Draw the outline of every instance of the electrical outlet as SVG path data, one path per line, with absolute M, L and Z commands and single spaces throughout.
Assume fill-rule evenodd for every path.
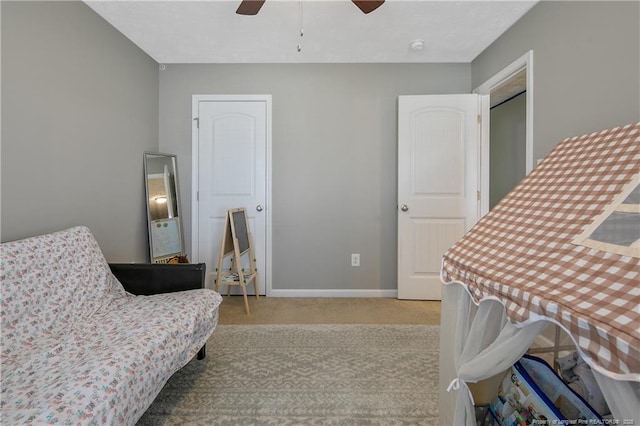
M 360 254 L 358 253 L 352 253 L 351 256 L 351 266 L 358 267 L 360 266 Z

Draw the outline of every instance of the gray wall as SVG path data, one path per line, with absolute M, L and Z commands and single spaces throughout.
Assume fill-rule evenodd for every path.
M 470 93 L 470 64 L 311 64 L 283 65 L 264 64 L 260 65 L 169 65 L 160 74 L 160 150 L 178 155 L 181 192 L 187 249 L 191 248 L 191 94 L 273 94 L 272 183 L 273 251 L 273 289 L 396 289 L 397 121 L 397 96 L 405 94 Z M 361 267 L 350 267 L 351 252 L 361 253 Z
M 470 64 L 300 65 L 170 65 L 158 77 L 157 64 L 81 2 L 2 2 L 2 238 L 7 241 L 78 224 L 89 225 L 110 260 L 143 261 L 147 256 L 142 169 L 142 151 L 159 150 L 178 154 L 187 243 L 190 248 L 191 94 L 273 93 L 273 287 L 279 289 L 395 289 L 396 280 L 396 99 L 401 94 L 467 93 L 527 51 L 534 49 L 534 159 L 544 156 L 561 138 L 640 120 L 640 5 L 636 2 L 541 2 Z M 362 267 L 350 268 L 348 253 L 361 252 Z
M 9 241 L 77 225 L 86 225 L 92 230 L 109 261 L 145 261 L 148 255 L 142 162 L 144 150 L 158 150 L 158 67 L 153 60 L 81 2 L 2 2 L 2 169 L 1 241 Z
M 490 208 L 492 208 L 526 176 L 526 93 L 522 93 L 510 100 L 492 108 L 490 114 L 490 175 L 489 179 L 490 185 Z
M 640 120 L 640 3 L 631 1 L 615 2 L 541 1 L 513 26 L 472 62 L 472 86 L 477 87 L 503 68 L 530 50 L 534 50 L 533 83 L 534 121 L 533 130 L 534 144 L 533 148 L 534 162 L 545 155 L 563 138 L 583 134 Z

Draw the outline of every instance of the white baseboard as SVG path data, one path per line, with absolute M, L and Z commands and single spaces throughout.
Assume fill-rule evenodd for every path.
M 329 289 L 325 290 L 317 289 L 301 290 L 303 289 L 272 289 L 269 293 L 269 297 L 276 297 L 321 298 L 397 298 L 397 290 L 355 290 Z

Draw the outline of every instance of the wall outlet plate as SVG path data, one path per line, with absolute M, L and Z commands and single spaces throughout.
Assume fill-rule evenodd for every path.
M 360 266 L 360 254 L 358 253 L 352 253 L 351 256 L 351 266 L 357 267 Z

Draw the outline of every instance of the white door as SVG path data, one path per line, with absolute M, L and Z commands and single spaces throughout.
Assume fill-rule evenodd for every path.
M 269 285 L 268 232 L 269 222 L 268 188 L 271 96 L 214 96 L 194 95 L 193 105 L 195 122 L 193 152 L 194 181 L 193 232 L 193 255 L 196 261 L 207 263 L 207 288 L 213 288 L 227 209 L 244 207 L 247 211 L 249 230 L 252 234 L 258 275 L 259 293 L 264 294 Z
M 426 96 L 399 96 L 398 109 L 398 299 L 441 300 L 440 264 L 443 253 L 460 238 L 476 223 L 478 216 L 479 125 L 480 97 L 476 95 L 430 95 Z

